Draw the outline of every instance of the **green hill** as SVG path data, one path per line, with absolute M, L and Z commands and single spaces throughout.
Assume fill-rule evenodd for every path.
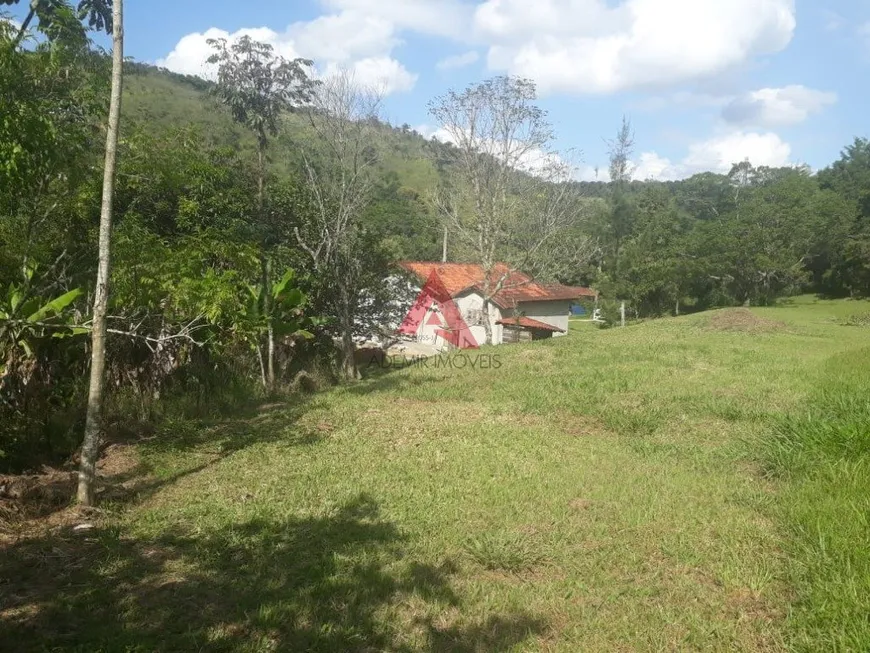
M 207 96 L 211 84 L 196 77 L 181 75 L 142 64 L 133 64 L 125 84 L 124 118 L 138 125 L 144 125 L 155 134 L 185 127 L 196 128 L 208 141 L 221 145 L 235 145 L 253 150 L 253 139 L 245 130 L 234 124 L 229 115 Z M 384 177 L 396 174 L 402 187 L 424 196 L 439 180 L 437 162 L 449 146 L 428 140 L 412 130 L 399 128 L 383 123 L 379 131 L 383 139 L 380 167 Z M 310 132 L 302 115 L 290 115 L 285 120 L 285 129 L 270 152 L 270 161 L 277 170 L 283 170 L 282 163 L 290 158 L 290 150 L 310 138 Z
M 450 158 L 450 146 L 424 137 L 407 127 L 397 128 L 382 122 L 378 127 L 378 185 L 367 217 L 369 224 L 384 234 L 395 257 L 429 259 L 440 256 L 440 228 L 428 199 L 441 177 L 439 170 Z M 180 129 L 192 129 L 209 144 L 216 146 L 232 146 L 249 153 L 253 162 L 255 142 L 250 133 L 233 122 L 230 116 L 209 97 L 210 83 L 196 77 L 181 75 L 143 64 L 130 64 L 123 107 L 126 129 L 143 131 L 154 136 L 170 134 Z M 296 174 L 293 169 L 301 147 L 317 148 L 317 144 L 303 114 L 292 114 L 285 117 L 282 131 L 272 143 L 267 155 L 269 168 L 278 178 Z

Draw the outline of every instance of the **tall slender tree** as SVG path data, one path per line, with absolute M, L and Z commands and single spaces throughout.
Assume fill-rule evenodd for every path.
M 360 376 L 355 362 L 354 327 L 365 277 L 378 265 L 373 264 L 379 257 L 378 247 L 368 239 L 360 220 L 372 201 L 375 183 L 374 168 L 377 161 L 376 146 L 378 142 L 376 131 L 382 95 L 375 89 L 359 84 L 349 71 L 339 71 L 328 79 L 317 89 L 308 119 L 318 138 L 321 152 L 304 152 L 303 167 L 313 208 L 311 220 L 295 233 L 300 246 L 311 256 L 313 267 L 336 299 L 335 311 L 339 324 L 342 351 L 341 368 L 344 377 L 352 381 Z
M 536 88 L 532 81 L 511 77 L 498 77 L 470 86 L 462 92 L 451 91 L 429 103 L 430 113 L 446 131 L 457 149 L 451 181 L 435 195 L 435 203 L 457 242 L 467 248 L 483 269 L 481 287 L 483 302 L 480 319 L 489 345 L 492 341 L 493 325 L 489 310 L 493 297 L 513 283 L 509 271 L 499 266 L 500 261 L 538 277 L 552 277 L 563 266 L 570 266 L 586 256 L 585 243 L 575 243 L 564 237 L 581 209 L 574 184 L 570 183 L 571 169 L 552 148 L 554 134 L 545 112 L 536 105 Z
M 123 0 L 114 0 L 112 12 L 113 59 L 111 96 L 107 132 L 99 232 L 99 258 L 93 309 L 93 319 L 90 382 L 85 429 L 81 455 L 77 499 L 80 504 L 90 506 L 94 503 L 96 466 L 102 429 L 103 401 L 103 392 L 105 384 L 105 361 L 110 271 L 111 235 L 113 211 L 113 199 L 123 80 L 124 46 Z
M 635 135 L 628 117 L 624 117 L 615 139 L 609 141 L 609 168 L 612 191 L 610 200 L 609 227 L 609 235 L 611 239 L 613 262 L 611 275 L 619 279 L 620 274 L 620 260 L 624 244 L 632 232 L 636 215 L 634 204 L 628 194 L 628 187 L 631 182 L 634 170 L 631 159 L 634 149 Z
M 288 60 L 276 55 L 271 45 L 259 42 L 246 35 L 231 43 L 224 39 L 211 39 L 207 41 L 214 51 L 207 62 L 218 66 L 215 95 L 230 111 L 234 120 L 253 131 L 257 142 L 257 220 L 261 233 L 262 249 L 261 256 L 263 305 L 261 309 L 267 320 L 267 388 L 270 392 L 275 386 L 275 338 L 271 301 L 271 265 L 268 253 L 270 231 L 266 225 L 265 205 L 266 197 L 266 152 L 270 138 L 277 136 L 281 116 L 309 103 L 316 83 L 308 76 L 312 61 L 300 58 Z

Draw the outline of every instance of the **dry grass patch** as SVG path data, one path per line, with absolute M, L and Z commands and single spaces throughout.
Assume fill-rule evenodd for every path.
M 732 308 L 717 311 L 710 317 L 707 326 L 709 330 L 754 333 L 767 333 L 785 329 L 787 325 L 783 322 L 760 317 L 747 308 Z

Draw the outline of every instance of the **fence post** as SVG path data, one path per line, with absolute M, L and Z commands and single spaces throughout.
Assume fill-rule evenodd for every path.
M 621 327 L 625 327 L 625 301 L 621 302 L 620 311 L 621 323 Z

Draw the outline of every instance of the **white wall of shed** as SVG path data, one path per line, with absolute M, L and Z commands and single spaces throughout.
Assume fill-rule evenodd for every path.
M 517 307 L 515 313 L 553 326 L 563 330 L 566 333 L 553 333 L 554 337 L 557 337 L 566 335 L 569 327 L 569 313 L 571 302 L 566 300 L 559 300 L 555 301 L 527 302 L 520 302 Z

